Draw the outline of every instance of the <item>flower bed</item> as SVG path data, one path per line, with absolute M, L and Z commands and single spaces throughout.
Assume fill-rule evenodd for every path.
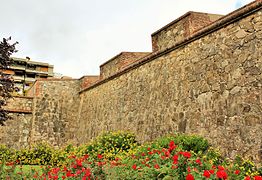
M 50 149 L 46 152 L 52 152 L 51 155 L 43 151 L 41 156 L 46 157 L 47 163 L 42 158 L 39 162 L 46 164 L 35 169 L 24 170 L 22 163 L 31 161 L 23 159 L 23 161 L 3 162 L 0 166 L 0 179 L 93 179 L 162 179 L 167 180 L 171 179 L 186 180 L 227 179 L 262 180 L 261 170 L 251 162 L 238 157 L 235 161 L 230 161 L 222 157 L 218 151 L 211 148 L 206 140 L 198 136 L 178 135 L 174 135 L 163 137 L 153 142 L 142 145 L 138 145 L 132 135 L 128 136 L 123 136 L 123 132 L 117 133 L 108 133 L 100 137 L 90 144 L 80 147 L 68 146 L 62 150 L 54 150 Z M 102 149 L 99 148 L 101 140 L 105 145 Z M 15 157 L 15 155 L 8 151 L 9 155 Z M 55 166 L 50 164 L 58 161 Z M 52 160 L 54 157 L 57 161 Z

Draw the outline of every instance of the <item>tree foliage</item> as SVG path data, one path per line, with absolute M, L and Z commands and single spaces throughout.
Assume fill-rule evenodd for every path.
M 7 38 L 6 40 L 4 37 L 2 42 L 0 42 L 0 125 L 4 125 L 4 122 L 8 119 L 10 118 L 7 111 L 3 107 L 7 105 L 7 100 L 11 98 L 12 96 L 12 91 L 13 93 L 15 89 L 14 82 L 13 78 L 9 75 L 5 73 L 5 71 L 13 62 L 12 58 L 10 57 L 13 53 L 17 52 L 15 46 L 17 43 L 18 42 L 11 44 L 9 42 L 11 39 L 11 37 Z

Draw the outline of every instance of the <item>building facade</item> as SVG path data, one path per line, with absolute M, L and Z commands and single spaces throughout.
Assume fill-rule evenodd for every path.
M 33 61 L 29 58 L 21 58 L 11 57 L 14 61 L 12 65 L 6 70 L 3 72 L 10 75 L 14 78 L 15 84 L 19 89 L 19 93 L 23 93 L 23 90 L 26 91 L 32 86 L 36 79 L 46 79 L 50 78 L 54 76 L 53 67 L 54 66 L 47 63 Z

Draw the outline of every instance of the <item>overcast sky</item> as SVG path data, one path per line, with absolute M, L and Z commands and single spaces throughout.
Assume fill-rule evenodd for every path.
M 139 51 L 137 52 L 151 51 L 151 34 L 163 26 L 177 18 L 190 10 L 195 11 L 220 14 L 226 14 L 252 1 L 250 0 L 0 0 L 0 24 L 1 22 L 0 38 L 12 36 L 12 39 L 19 42 L 17 49 L 20 51 L 13 56 L 25 58 L 28 55 L 32 60 L 46 62 L 54 65 L 56 72 L 79 79 L 82 75 L 92 75 L 99 74 L 99 66 L 112 57 L 122 51 Z

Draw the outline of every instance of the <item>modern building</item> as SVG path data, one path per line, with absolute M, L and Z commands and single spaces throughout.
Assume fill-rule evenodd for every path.
M 12 65 L 6 70 L 4 72 L 13 76 L 16 85 L 19 89 L 19 92 L 22 93 L 24 89 L 25 91 L 34 83 L 36 79 L 42 78 L 47 79 L 47 78 L 51 78 L 54 76 L 53 69 L 53 65 L 46 63 L 41 62 L 33 61 L 29 58 L 21 58 L 11 57 L 14 61 Z

